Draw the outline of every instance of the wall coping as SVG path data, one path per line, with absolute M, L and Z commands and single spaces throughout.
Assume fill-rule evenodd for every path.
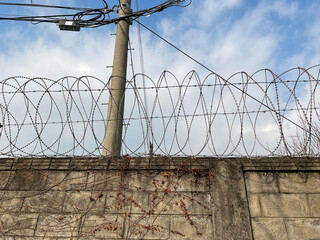
M 93 170 L 144 170 L 163 170 L 186 169 L 210 169 L 213 163 L 221 161 L 230 162 L 238 162 L 241 164 L 243 171 L 320 171 L 320 158 L 318 157 L 311 158 L 301 157 L 272 157 L 250 158 L 221 158 L 201 157 L 197 158 L 185 157 L 156 157 L 152 158 L 138 157 L 133 158 L 124 156 L 119 158 L 104 158 L 100 157 L 89 158 L 81 157 L 59 158 L 0 158 L 0 171 L 33 170 L 54 170 L 67 171 L 74 170 L 78 171 Z

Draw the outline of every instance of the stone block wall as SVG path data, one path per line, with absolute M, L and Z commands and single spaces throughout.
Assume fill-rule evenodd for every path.
M 159 159 L 151 162 L 147 159 L 133 159 L 126 157 L 120 160 L 111 159 L 0 159 L 0 239 L 57 239 L 171 239 L 212 239 L 212 221 L 209 168 L 206 161 L 191 161 L 187 159 Z
M 94 158 L 44 159 L 0 159 L 0 239 L 9 240 L 36 239 L 71 240 L 78 239 L 164 239 L 265 240 L 296 240 L 320 240 L 320 159 L 269 158 L 255 159 L 173 158 L 132 158 L 125 156 L 119 159 Z
M 303 239 L 308 240 L 320 239 L 320 172 L 307 172 L 303 171 L 295 172 L 283 172 L 246 172 L 245 177 L 247 185 L 248 195 L 254 238 L 259 239 L 299 240 Z

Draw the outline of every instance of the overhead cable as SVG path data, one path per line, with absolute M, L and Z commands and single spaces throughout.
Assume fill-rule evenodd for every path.
M 60 6 L 52 5 L 36 4 L 18 3 L 12 3 L 4 2 L 0 2 L 0 5 L 14 6 L 29 7 L 34 7 L 49 8 L 66 9 L 70 10 L 85 11 L 90 10 L 90 8 L 84 8 L 74 7 Z
M 305 129 L 301 126 L 282 114 L 256 98 L 247 92 L 243 92 L 245 91 L 236 85 L 230 82 L 227 82 L 227 80 L 225 80 L 226 84 L 228 84 L 232 86 L 249 97 L 263 106 L 267 108 L 271 111 L 273 111 L 281 117 L 297 127 L 298 128 L 308 133 L 310 132 L 309 130 Z M 193 61 L 197 63 L 199 65 L 213 74 L 218 75 L 219 77 L 219 75 L 209 68 L 199 61 L 194 58 L 190 55 L 185 52 L 164 38 L 152 30 L 140 22 L 138 21 L 134 21 L 136 22 L 152 33 L 165 42 Z M 221 79 L 223 79 L 222 76 Z
M 25 21 L 41 23 L 43 22 L 50 23 L 59 23 L 62 21 L 73 21 L 73 24 L 79 27 L 94 28 L 100 27 L 106 25 L 113 23 L 116 23 L 122 20 L 126 20 L 131 22 L 142 16 L 147 16 L 164 10 L 169 7 L 178 6 L 182 7 L 181 3 L 187 0 L 170 0 L 150 8 L 133 12 L 132 9 L 126 9 L 126 15 L 120 16 L 114 18 L 110 18 L 109 13 L 117 12 L 118 8 L 124 8 L 121 4 L 113 6 L 112 8 L 108 8 L 108 6 L 105 2 L 105 8 L 94 9 L 86 8 L 79 8 L 49 5 L 33 4 L 8 3 L 0 2 L 0 5 L 11 5 L 20 6 L 39 7 L 56 8 L 60 8 L 74 10 L 78 10 L 79 12 L 73 14 L 59 15 L 36 16 L 12 17 L 1 17 L 0 20 Z M 191 3 L 190 2 L 186 6 Z

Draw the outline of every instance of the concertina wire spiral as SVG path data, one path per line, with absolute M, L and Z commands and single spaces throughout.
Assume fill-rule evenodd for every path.
M 226 79 L 212 73 L 202 79 L 194 70 L 190 72 L 180 81 L 170 72 L 164 71 L 156 82 L 150 77 L 139 74 L 127 81 L 125 96 L 125 110 L 123 124 L 122 153 L 134 156 L 209 156 L 215 157 L 294 156 L 320 156 L 320 106 L 319 81 L 320 65 L 308 69 L 294 68 L 278 75 L 267 69 L 260 70 L 251 75 L 244 72 L 239 72 Z M 109 82 L 91 76 L 75 77 L 66 77 L 56 80 L 41 78 L 9 77 L 0 82 L 0 125 L 0 157 L 64 157 L 85 156 L 90 157 L 101 156 L 105 132 L 110 86 Z M 142 79 L 147 79 L 144 85 Z

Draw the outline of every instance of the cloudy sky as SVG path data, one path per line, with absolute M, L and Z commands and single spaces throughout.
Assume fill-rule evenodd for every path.
M 146 25 L 223 77 L 227 77 L 238 71 L 246 71 L 250 74 L 261 68 L 270 68 L 278 74 L 291 67 L 309 67 L 319 63 L 320 51 L 318 40 L 320 33 L 320 18 L 318 13 L 320 2 L 316 0 L 261 0 L 257 1 L 231 0 L 193 0 L 192 4 L 186 8 L 175 7 L 140 20 Z M 1 78 L 15 75 L 40 76 L 51 78 L 61 77 L 67 75 L 91 75 L 108 78 L 109 71 L 105 66 L 112 65 L 114 38 L 111 34 L 115 32 L 115 25 L 109 25 L 96 29 L 82 29 L 80 33 L 66 32 L 59 31 L 58 27 L 53 24 L 34 24 L 22 22 L 0 21 L 0 30 L 1 34 L 0 49 Z M 166 44 L 146 30 L 142 28 L 142 38 L 144 53 L 146 74 L 151 75 L 159 73 L 165 70 L 171 70 L 176 74 L 185 74 L 193 69 L 202 70 L 197 65 Z M 71 6 L 99 8 L 103 6 L 100 0 L 70 0 L 66 1 L 48 0 L 32 0 L 33 3 L 61 4 L 65 6 Z M 58 12 L 39 8 L 13 7 L 0 6 L 0 14 L 33 15 Z M 137 24 L 133 24 L 131 31 L 131 40 L 136 56 L 138 55 Z M 144 1 L 140 0 L 139 5 L 140 9 L 159 4 L 162 0 Z M 135 71 L 139 73 L 139 58 L 134 57 Z M 117 0 L 106 0 L 110 6 L 117 4 Z M 18 0 L 14 1 L 30 3 L 30 0 Z M 136 2 L 132 0 L 132 7 L 136 10 Z
M 141 22 L 182 50 L 224 78 L 228 78 L 236 72 L 245 71 L 250 75 L 262 68 L 267 68 L 278 74 L 294 67 L 302 67 L 307 68 L 320 63 L 320 47 L 319 43 L 320 31 L 320 2 L 316 0 L 194 0 L 189 7 L 173 7 L 147 17 L 141 18 Z M 6 21 L 0 20 L 0 80 L 13 76 L 42 77 L 57 79 L 67 76 L 79 77 L 85 75 L 92 75 L 104 81 L 108 80 L 111 74 L 111 69 L 106 67 L 112 65 L 116 27 L 114 24 L 95 29 L 83 29 L 79 32 L 70 32 L 62 31 L 54 24 L 32 24 L 28 22 Z M 144 64 L 145 74 L 156 80 L 164 70 L 170 71 L 179 78 L 183 78 L 190 70 L 196 70 L 202 79 L 210 73 L 206 70 L 155 36 L 142 27 L 141 34 L 144 57 Z M 0 17 L 39 15 L 61 13 L 60 11 L 37 8 L 0 6 Z M 95 8 L 104 7 L 101 0 L 32 0 L 33 3 Z M 136 74 L 141 72 L 137 23 L 131 26 L 130 40 L 133 50 L 133 69 Z M 144 9 L 164 2 L 164 0 L 139 0 L 139 8 Z M 110 7 L 117 4 L 117 0 L 106 0 Z M 31 0 L 14 0 L 18 3 L 31 3 Z M 128 79 L 132 78 L 132 68 L 128 68 Z M 132 0 L 132 9 L 137 10 L 136 1 Z

